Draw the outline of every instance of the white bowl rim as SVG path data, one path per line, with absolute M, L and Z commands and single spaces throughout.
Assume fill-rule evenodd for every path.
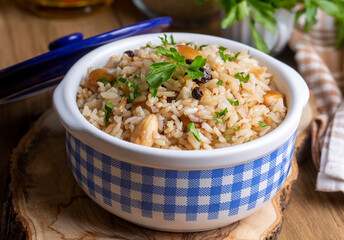
M 174 38 L 177 42 L 183 40 L 188 40 L 200 43 L 215 43 L 236 51 L 244 49 L 248 50 L 252 56 L 259 61 L 263 65 L 268 66 L 268 70 L 274 69 L 280 73 L 284 78 L 285 87 L 289 88 L 287 93 L 290 94 L 287 115 L 283 122 L 275 129 L 269 133 L 253 141 L 229 147 L 209 150 L 172 150 L 153 148 L 139 145 L 123 140 L 114 137 L 102 131 L 91 124 L 82 116 L 76 104 L 76 91 L 81 79 L 86 73 L 88 68 L 94 63 L 101 61 L 105 63 L 108 59 L 101 59 L 105 53 L 113 52 L 112 55 L 118 53 L 120 48 L 124 53 L 130 46 L 137 45 L 144 46 L 148 41 L 155 42 L 164 33 L 154 33 L 135 36 L 109 43 L 90 52 L 80 59 L 73 65 L 57 88 L 54 93 L 53 100 L 55 110 L 65 128 L 77 138 L 99 151 L 116 159 L 136 164 L 160 168 L 173 169 L 182 169 L 186 170 L 219 168 L 241 164 L 257 159 L 266 155 L 275 150 L 288 140 L 296 130 L 300 120 L 303 108 L 306 106 L 309 96 L 309 91 L 307 86 L 301 76 L 292 68 L 268 55 L 246 45 L 230 40 L 219 37 L 202 34 L 188 33 L 177 33 L 173 32 L 168 34 L 173 34 Z

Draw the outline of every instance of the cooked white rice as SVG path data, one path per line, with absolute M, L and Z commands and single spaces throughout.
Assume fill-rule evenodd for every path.
M 155 46 L 151 44 L 132 51 L 133 57 L 126 53 L 111 58 L 104 68 L 96 73 L 90 74 L 94 69 L 89 69 L 89 75 L 82 81 L 78 90 L 77 104 L 82 114 L 91 124 L 114 137 L 144 145 L 158 148 L 184 150 L 221 148 L 244 143 L 258 138 L 268 133 L 277 127 L 283 120 L 286 114 L 286 109 L 283 96 L 274 89 L 272 83 L 272 75 L 245 51 L 241 51 L 236 60 L 224 62 L 219 53 L 219 46 L 213 45 L 206 46 L 201 49 L 193 43 L 181 42 L 177 45 L 187 45 L 192 48 L 196 48 L 199 54 L 206 58 L 206 64 L 204 68 L 211 74 L 212 79 L 205 83 L 197 83 L 185 75 L 185 69 L 179 67 L 172 77 L 159 88 L 156 97 L 152 97 L 146 78 L 151 69 L 151 64 L 158 62 L 173 62 L 169 58 L 156 53 Z M 112 84 L 120 77 L 135 83 L 139 88 L 138 95 L 131 103 L 126 96 L 135 91 L 132 87 L 126 87 L 121 82 L 119 87 Z M 198 100 L 192 97 L 192 92 L 195 87 L 199 87 L 204 95 Z M 188 131 L 187 123 L 195 123 L 195 129 L 199 135 L 200 139 L 195 138 L 194 131 Z M 249 72 L 249 80 L 245 83 L 234 76 L 242 72 L 245 77 Z M 113 107 L 112 113 L 105 109 L 105 103 L 111 103 Z M 237 54 L 226 49 L 224 53 L 233 56 Z M 94 81 L 98 78 L 106 77 L 107 81 Z M 168 45 L 167 49 L 179 47 L 175 45 Z M 108 117 L 108 121 L 104 119 L 106 114 Z M 238 101 L 239 105 L 232 102 Z

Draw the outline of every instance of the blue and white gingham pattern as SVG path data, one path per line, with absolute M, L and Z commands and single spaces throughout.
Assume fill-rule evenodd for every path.
M 101 201 L 108 206 L 119 210 L 123 213 L 132 214 L 138 214 L 145 218 L 151 219 L 155 216 L 160 216 L 163 221 L 174 221 L 177 217 L 186 221 L 197 221 L 200 217 L 210 220 L 219 219 L 219 216 L 234 216 L 251 210 L 269 200 L 278 191 L 288 174 L 291 163 L 295 140 L 295 134 L 284 144 L 273 152 L 259 159 L 240 165 L 218 169 L 193 171 L 167 170 L 141 166 L 120 161 L 103 154 L 83 143 L 67 132 L 66 142 L 69 162 L 75 177 L 82 188 L 92 197 Z

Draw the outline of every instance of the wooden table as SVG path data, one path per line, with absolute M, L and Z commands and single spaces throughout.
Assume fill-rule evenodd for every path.
M 86 17 L 74 19 L 62 20 L 43 19 L 32 15 L 20 9 L 11 0 L 0 0 L 0 69 L 4 68 L 27 59 L 46 52 L 48 43 L 59 37 L 76 32 L 82 32 L 85 38 L 144 20 L 145 18 L 129 0 L 116 0 L 112 6 L 102 11 Z M 344 239 L 344 195 L 340 193 L 323 193 L 315 191 L 316 173 L 308 156 L 300 165 L 300 175 L 293 194 L 291 203 L 285 213 L 285 221 L 279 239 L 283 240 L 312 239 Z M 52 106 L 49 95 L 46 100 L 34 105 L 29 104 L 29 100 L 20 103 L 0 107 L 0 142 L 0 149 L 1 153 L 0 164 L 0 203 L 4 199 L 9 181 L 8 176 L 8 165 L 12 148 L 16 146 L 20 138 L 27 130 L 34 119 L 42 112 Z M 215 35 L 220 35 L 219 19 L 214 19 L 207 24 L 197 28 L 189 29 L 170 29 L 174 31 L 182 31 L 197 32 Z M 290 64 L 294 64 L 291 51 L 287 49 L 278 57 Z M 0 206 L 0 212 L 6 210 L 6 206 Z M 0 222 L 1 230 L 5 227 Z

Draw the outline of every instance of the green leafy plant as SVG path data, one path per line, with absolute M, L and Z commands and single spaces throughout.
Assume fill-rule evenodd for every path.
M 276 33 L 276 21 L 274 17 L 276 9 L 282 9 L 291 10 L 298 4 L 302 4 L 303 7 L 296 12 L 296 21 L 302 14 L 306 14 L 306 20 L 304 28 L 305 33 L 311 31 L 316 22 L 316 16 L 318 9 L 321 9 L 329 15 L 335 17 L 337 26 L 338 26 L 337 47 L 342 47 L 344 40 L 344 0 L 259 0 L 261 1 L 253 0 L 197 0 L 197 4 L 202 4 L 205 2 L 210 1 L 214 4 L 218 3 L 220 7 L 225 11 L 226 15 L 221 24 L 222 29 L 230 26 L 235 22 L 240 21 L 248 17 L 251 31 L 255 44 L 256 48 L 264 52 L 268 52 L 269 50 L 267 45 L 256 29 L 255 24 L 256 22 L 264 26 L 269 32 Z

